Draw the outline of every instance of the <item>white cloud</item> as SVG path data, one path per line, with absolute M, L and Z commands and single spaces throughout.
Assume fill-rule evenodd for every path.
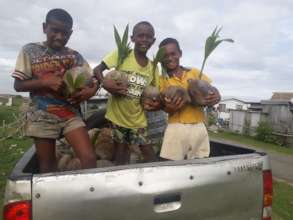
M 222 25 L 223 29 L 220 34 L 222 38 L 230 37 L 236 40 L 234 44 L 223 43 L 209 58 L 205 70 L 213 79 L 215 85 L 219 87 L 223 95 L 242 95 L 269 98 L 273 91 L 285 91 L 292 90 L 292 79 L 293 66 L 291 62 L 293 54 L 293 25 L 291 14 L 293 7 L 293 1 L 285 0 L 234 1 L 230 0 L 217 1 L 207 0 L 184 0 L 180 2 L 176 0 L 164 0 L 160 1 L 150 0 L 126 1 L 114 0 L 103 0 L 99 1 L 93 0 L 80 1 L 74 0 L 58 0 L 46 1 L 26 0 L 20 1 L 12 0 L 8 1 L 0 0 L 0 26 L 1 30 L 0 41 L 0 93 L 13 92 L 11 75 L 17 54 L 21 46 L 29 42 L 42 41 L 45 37 L 42 32 L 42 23 L 48 10 L 52 8 L 60 7 L 69 11 L 74 19 L 74 31 L 69 43 L 69 46 L 79 51 L 93 66 L 99 63 L 103 56 L 115 47 L 113 36 L 113 27 L 114 23 L 120 31 L 129 23 L 131 27 L 140 20 L 148 20 L 155 26 L 157 40 L 148 55 L 152 55 L 157 48 L 158 43 L 165 37 L 174 37 L 178 39 L 183 50 L 182 64 L 189 66 L 200 67 L 203 56 L 205 38 L 209 35 L 216 25 Z

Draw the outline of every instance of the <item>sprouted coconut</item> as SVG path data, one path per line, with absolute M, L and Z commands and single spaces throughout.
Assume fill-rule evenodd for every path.
M 219 39 L 219 33 L 221 29 L 216 27 L 210 36 L 206 39 L 205 48 L 205 52 L 203 61 L 200 72 L 199 79 L 200 80 L 191 79 L 187 82 L 189 83 L 188 88 L 188 92 L 191 99 L 191 103 L 194 105 L 198 105 L 203 106 L 201 105 L 206 105 L 205 101 L 205 97 L 209 94 L 212 94 L 216 92 L 216 88 L 210 85 L 208 82 L 201 80 L 203 72 L 204 67 L 207 59 L 214 49 L 222 42 L 228 42 L 232 43 L 235 42 L 231 39 Z

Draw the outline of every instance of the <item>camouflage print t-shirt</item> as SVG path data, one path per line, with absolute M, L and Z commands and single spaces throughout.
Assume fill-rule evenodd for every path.
M 15 70 L 12 74 L 12 77 L 22 80 L 44 79 L 48 79 L 54 75 L 57 76 L 63 77 L 66 71 L 74 67 L 81 66 L 87 71 L 83 72 L 88 80 L 92 76 L 92 70 L 88 64 L 78 52 L 66 47 L 59 51 L 56 51 L 47 47 L 44 43 L 31 43 L 24 46 L 20 52 L 17 58 Z M 30 92 L 30 96 L 32 100 L 32 104 L 36 109 L 40 109 L 52 114 L 54 114 L 63 119 L 68 119 L 78 115 L 78 109 L 70 105 L 66 100 L 66 98 L 63 92 L 55 92 L 49 89 L 44 88 L 36 91 Z

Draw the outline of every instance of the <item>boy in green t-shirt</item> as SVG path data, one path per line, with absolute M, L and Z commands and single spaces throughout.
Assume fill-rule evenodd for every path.
M 158 86 L 159 78 L 158 73 L 153 74 L 152 62 L 147 58 L 147 52 L 155 41 L 155 34 L 153 26 L 148 21 L 143 21 L 136 24 L 133 29 L 131 40 L 134 44 L 134 48 L 129 55 L 125 59 L 119 69 L 121 71 L 127 74 L 128 86 L 119 84 L 110 79 L 104 79 L 102 73 L 106 69 L 110 69 L 117 66 L 117 50 L 107 55 L 99 65 L 94 70 L 96 77 L 102 84 L 105 89 L 113 95 L 108 99 L 106 118 L 113 123 L 113 136 L 116 148 L 114 158 L 116 164 L 125 164 L 129 162 L 130 151 L 129 150 L 129 145 L 136 144 L 140 146 L 145 161 L 152 161 L 156 160 L 156 156 L 148 138 L 147 137 L 147 121 L 145 113 L 140 101 L 141 94 L 146 86 L 151 85 Z

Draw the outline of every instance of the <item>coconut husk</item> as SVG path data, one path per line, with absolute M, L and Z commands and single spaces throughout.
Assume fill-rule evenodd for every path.
M 133 164 L 141 162 L 143 160 L 143 156 L 141 151 L 138 145 L 133 145 L 135 144 L 129 146 L 130 152 L 130 164 Z
M 212 86 L 207 81 L 201 80 L 192 79 L 188 80 L 188 93 L 190 97 L 191 101 L 191 104 L 197 106 L 203 106 L 207 105 L 206 101 L 205 100 L 206 96 L 212 93 L 216 92 L 216 88 Z
M 108 160 L 97 160 L 97 168 L 107 167 L 114 166 L 113 162 L 112 162 Z
M 109 128 L 102 128 L 97 138 L 97 140 L 95 144 L 95 152 L 98 158 L 106 160 L 112 160 L 114 151 L 114 143 L 112 137 L 112 130 Z
M 166 88 L 165 88 L 162 93 L 163 99 L 166 98 L 168 98 L 170 100 L 175 99 L 173 98 L 178 97 L 182 98 L 185 103 L 189 103 L 190 102 L 190 98 L 188 92 L 184 88 L 177 86 L 170 86 Z
M 67 171 L 76 170 L 80 170 L 81 168 L 81 163 L 79 159 L 78 158 L 74 158 L 70 160 L 69 161 L 66 165 L 66 169 Z
M 109 71 L 105 76 L 104 79 L 107 80 L 114 80 L 117 84 L 121 84 L 123 86 L 127 87 L 128 85 L 128 78 L 126 74 L 120 71 L 114 70 Z
M 67 165 L 72 158 L 73 157 L 69 154 L 63 154 L 62 156 L 57 163 L 57 167 L 59 171 L 66 171 L 67 169 Z
M 143 91 L 141 98 L 142 105 L 144 106 L 144 102 L 148 100 L 157 101 L 161 101 L 160 93 L 158 88 L 153 86 L 147 86 Z
M 65 138 L 62 138 L 56 141 L 56 152 L 60 152 L 62 154 L 71 154 L 73 153 L 72 149 L 69 144 Z
M 58 161 L 62 158 L 63 154 L 64 153 L 60 152 L 57 148 L 55 152 L 56 157 L 56 161 Z
M 154 86 L 148 86 L 143 90 L 142 97 L 141 95 L 142 99 L 160 100 L 160 93 L 158 88 Z

